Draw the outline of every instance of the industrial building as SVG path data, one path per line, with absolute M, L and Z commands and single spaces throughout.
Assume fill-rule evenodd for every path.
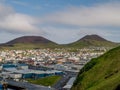
M 13 65 L 7 64 L 9 65 L 5 64 L 7 65 L 2 65 L 3 68 L 2 69 L 1 77 L 2 76 L 5 78 L 20 79 L 32 78 L 37 79 L 35 78 L 40 78 L 53 75 L 63 75 L 63 72 L 62 71 L 54 70 L 45 70 L 47 71 L 36 70 L 28 69 L 28 67 L 29 66 L 25 65 L 20 64 L 22 65 L 17 64 L 19 65 Z

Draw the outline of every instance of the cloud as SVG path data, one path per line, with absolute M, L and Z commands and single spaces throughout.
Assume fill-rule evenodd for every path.
M 72 6 L 61 11 L 53 12 L 50 14 L 47 13 L 45 17 L 45 15 L 38 18 L 26 14 L 15 12 L 14 9 L 10 6 L 8 6 L 0 4 L 0 32 L 5 33 L 5 32 L 10 33 L 16 33 L 14 34 L 15 36 L 13 37 L 17 37 L 18 33 L 20 35 L 41 35 L 54 41 L 58 43 L 70 43 L 79 39 L 85 35 L 90 34 L 97 34 L 108 39 L 109 40 L 115 40 L 120 41 L 114 38 L 118 38 L 120 33 L 120 11 L 119 13 L 120 7 L 120 3 L 108 3 L 106 4 L 99 4 L 92 6 L 82 6 L 78 7 Z M 115 27 L 118 27 L 118 29 L 113 28 Z M 41 7 L 37 7 L 36 10 L 37 8 L 39 9 Z M 9 35 L 11 34 L 6 34 L 6 36 Z M 112 29 L 109 28 L 112 27 Z M 16 34 L 17 32 L 17 36 Z
M 34 34 L 38 33 L 36 34 L 41 34 L 45 33 L 44 31 L 40 30 L 38 26 L 38 22 L 37 18 L 24 14 L 18 13 L 16 13 L 12 7 L 3 5 L 0 5 L 0 30 L 5 32 L 16 33 L 20 33 L 27 34 L 25 33 Z
M 99 26 L 116 26 L 114 27 L 119 26 L 120 28 L 120 3 L 107 3 L 105 4 L 99 4 L 92 6 L 88 6 L 90 7 L 86 6 L 74 7 L 73 6 L 66 9 L 62 11 L 59 11 L 50 15 L 45 17 L 46 18 L 46 22 L 49 22 L 61 24 L 72 25 L 84 27 Z
M 44 27 L 41 29 L 49 33 L 46 37 L 50 39 L 50 40 L 54 40 L 53 41 L 61 44 L 70 43 L 78 40 L 86 35 L 90 35 L 95 34 L 100 35 L 100 36 L 105 38 L 109 40 L 114 40 L 110 38 L 113 37 L 118 37 L 118 36 L 120 33 L 120 31 L 116 30 L 112 31 L 114 30 L 105 29 L 95 28 L 60 28 L 56 27 L 52 26 L 54 27 L 50 26 L 52 27 L 48 26 L 50 27 Z M 118 41 L 117 39 L 116 41 Z
M 9 13 L 13 13 L 14 11 L 12 7 L 8 6 L 7 7 L 1 4 L 0 5 L 0 17 L 2 17 L 7 16 Z
M 48 26 L 46 27 L 42 27 L 42 31 L 43 30 L 48 33 L 46 36 L 46 38 L 50 38 L 49 39 L 60 44 L 61 44 L 65 43 L 63 44 L 68 43 L 75 41 L 80 37 L 77 35 L 80 31 L 79 29 L 75 30 L 76 29 L 64 28 L 60 28 L 52 26 Z
M 120 34 L 120 30 L 115 29 L 113 30 L 114 29 L 102 28 L 86 28 L 88 27 L 84 28 L 66 28 L 68 27 L 64 28 L 62 27 L 60 28 L 52 26 L 48 26 L 44 27 L 40 27 L 43 28 L 41 29 L 48 33 L 46 36 L 46 38 L 47 38 L 51 40 L 60 44 L 67 44 L 78 40 L 86 35 L 89 35 L 96 34 L 110 41 L 119 42 L 120 40 L 119 41 Z
M 114 39 L 117 37 L 118 38 L 120 34 L 120 11 L 119 13 L 120 7 L 120 3 L 116 2 L 118 3 L 109 2 L 111 3 L 98 4 L 91 6 L 82 6 L 78 7 L 72 6 L 61 11 L 58 11 L 54 13 L 48 14 L 42 19 L 42 23 L 47 24 L 51 27 L 43 28 L 43 30 L 49 33 L 51 33 L 51 36 L 47 36 L 52 40 L 53 40 L 58 43 L 69 43 L 73 41 L 75 41 L 86 35 L 91 34 L 97 34 L 111 41 L 111 40 L 115 41 L 119 41 L 118 39 Z M 60 27 L 55 27 L 58 26 Z M 117 27 L 118 29 L 115 28 Z M 55 38 L 56 37 L 58 38 Z
M 26 15 L 15 13 L 13 14 L 9 14 L 8 16 L 4 17 L 4 20 L 0 22 L 0 27 L 5 29 L 8 30 L 8 29 L 16 31 L 20 30 L 21 32 L 24 31 L 29 31 L 30 32 L 34 30 L 38 30 L 37 29 L 33 24 L 35 23 L 35 20 L 32 18 Z

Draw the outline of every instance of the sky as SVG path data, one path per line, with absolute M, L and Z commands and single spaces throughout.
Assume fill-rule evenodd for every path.
M 0 0 L 0 43 L 4 43 L 21 36 L 42 36 L 57 43 L 61 44 L 65 44 L 73 42 L 78 40 L 84 36 L 87 35 L 96 34 L 108 40 L 115 42 L 120 42 L 120 0 Z

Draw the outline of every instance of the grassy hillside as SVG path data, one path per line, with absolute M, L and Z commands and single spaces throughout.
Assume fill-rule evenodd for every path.
M 89 47 L 93 46 L 100 47 L 115 47 L 119 44 L 107 41 L 101 41 L 93 40 L 89 40 L 87 41 L 79 41 L 66 45 L 68 47 L 73 47 L 78 48 Z
M 19 43 L 12 45 L 8 46 L 10 45 L 3 46 L 2 45 L 0 49 L 10 49 L 8 50 L 15 49 L 33 49 L 46 48 L 52 48 L 59 47 L 59 45 L 52 43 L 43 44 L 45 43 L 38 44 L 26 43 Z
M 76 49 L 77 48 L 92 47 L 108 47 L 112 48 L 118 46 L 119 44 L 112 42 L 109 41 L 97 35 L 87 35 L 85 36 L 79 40 L 75 42 L 69 44 L 61 45 L 47 39 L 43 37 L 39 36 L 25 36 L 19 37 L 8 42 L 3 44 L 0 44 L 0 49 L 29 49 L 44 48 L 72 48 Z
M 58 45 L 58 44 L 47 39 L 43 37 L 39 36 L 21 36 L 23 37 L 19 37 L 8 42 L 3 44 L 0 44 L 0 49 L 30 49 L 45 48 L 54 48 L 60 45 Z
M 118 47 L 116 48 L 111 50 L 105 54 L 99 57 L 100 58 L 93 59 L 87 64 L 85 66 L 79 73 L 79 74 L 72 88 L 72 90 L 120 90 L 120 47 Z
M 94 41 L 96 42 L 92 42 L 92 44 L 89 44 L 85 42 L 77 42 L 73 44 L 64 45 L 60 45 L 52 43 L 42 44 L 44 43 L 39 44 L 25 43 L 19 43 L 12 45 L 5 45 L 7 46 L 4 45 L 0 46 L 0 49 L 35 49 L 39 48 L 37 49 L 42 48 L 74 48 L 76 50 L 78 48 L 91 47 L 95 46 L 100 47 L 111 47 L 112 48 L 118 46 L 118 44 L 108 43 L 106 42 L 102 43 L 104 42 L 100 43 L 102 42 L 98 42 Z
M 111 47 L 112 48 L 117 46 L 120 44 L 112 42 L 105 39 L 97 35 L 87 35 L 85 36 L 79 40 L 70 44 L 67 44 L 66 47 L 72 47 L 77 48 L 90 47 Z
M 44 48 L 74 48 L 72 49 L 82 48 L 87 47 L 85 48 L 90 47 L 107 47 L 112 48 L 117 46 L 120 45 L 120 44 L 119 44 L 112 42 L 109 41 L 97 35 L 86 35 L 86 36 L 75 42 L 69 44 L 61 45 L 47 39 L 43 37 L 39 36 L 25 36 L 17 38 L 6 43 L 2 44 L 0 44 L 0 49 L 29 49 Z
M 85 36 L 79 40 L 73 43 L 66 45 L 69 47 L 81 48 L 86 47 L 94 47 L 92 46 L 97 47 L 112 47 L 110 48 L 118 46 L 120 44 L 112 42 L 105 39 L 97 35 L 87 35 Z

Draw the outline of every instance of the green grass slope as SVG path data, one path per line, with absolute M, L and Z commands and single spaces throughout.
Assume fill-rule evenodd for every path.
M 70 44 L 68 44 L 65 46 L 70 47 L 80 48 L 87 47 L 115 47 L 119 45 L 118 43 L 115 43 L 107 40 L 97 35 L 87 35 L 85 36 L 79 40 Z
M 39 48 L 37 49 L 42 48 L 72 48 L 74 49 L 83 48 L 87 47 L 85 48 L 94 47 L 107 47 L 112 48 L 117 46 L 120 45 L 120 44 L 109 41 L 97 35 L 86 35 L 86 36 L 75 42 L 68 44 L 58 44 L 43 37 L 39 36 L 27 36 L 19 37 L 4 44 L 0 44 L 0 49 L 34 49 Z
M 68 47 L 82 48 L 85 47 L 91 47 L 95 46 L 96 47 L 115 47 L 119 44 L 115 43 L 114 43 L 106 41 L 100 41 L 94 40 L 90 40 L 88 41 L 78 41 L 74 43 L 66 45 Z
M 82 70 L 81 69 L 76 80 L 74 83 L 74 84 L 71 90 L 120 90 L 120 47 L 118 47 L 116 48 L 111 50 L 98 58 L 94 59 L 93 59 L 88 63 L 86 64 Z
M 0 44 L 0 49 L 36 49 L 39 48 L 37 49 L 42 48 L 54 48 L 60 45 L 58 45 L 58 44 L 52 41 L 40 36 L 21 36 L 23 37 L 19 37 L 8 42 L 3 44 Z
M 118 44 L 106 42 L 92 41 L 94 42 L 90 41 L 92 42 L 88 44 L 87 42 L 76 42 L 72 44 L 65 45 L 61 45 L 53 43 L 46 43 L 48 44 L 40 43 L 35 44 L 33 43 L 18 43 L 11 46 L 7 45 L 5 46 L 1 45 L 3 46 L 0 46 L 0 49 L 35 49 L 39 48 L 37 49 L 42 48 L 54 48 L 52 49 L 57 48 L 75 48 L 73 49 L 88 47 L 94 47 L 92 46 L 99 47 L 111 47 L 112 48 L 118 46 Z
M 61 76 L 51 76 L 47 77 L 34 80 L 32 79 L 27 79 L 27 81 L 34 84 L 48 86 L 52 86 L 53 85 L 61 79 Z
M 6 49 L 10 50 L 15 49 L 15 50 L 20 49 L 25 49 L 23 50 L 28 49 L 34 49 L 47 48 L 54 48 L 59 47 L 59 45 L 54 43 L 46 43 L 48 44 L 44 43 L 46 44 L 42 43 L 36 43 L 38 44 L 30 43 L 19 43 L 12 45 L 8 46 L 10 45 L 3 46 L 2 45 L 0 49 L 4 49 L 2 50 Z

